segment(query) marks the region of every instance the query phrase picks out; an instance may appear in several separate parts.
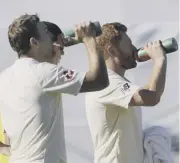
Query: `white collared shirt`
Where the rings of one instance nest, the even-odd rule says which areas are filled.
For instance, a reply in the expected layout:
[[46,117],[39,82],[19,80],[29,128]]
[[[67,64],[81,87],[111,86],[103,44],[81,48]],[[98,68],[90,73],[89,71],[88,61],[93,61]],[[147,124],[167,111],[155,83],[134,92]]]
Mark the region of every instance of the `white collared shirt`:
[[108,74],[110,82],[109,86],[103,90],[95,92],[86,93],[86,112],[92,138],[94,146],[94,157],[95,163],[143,163],[143,146],[142,141],[143,136],[141,122],[141,109],[137,108],[129,107],[129,103],[133,95],[138,88],[138,87],[130,83],[129,81],[110,70],[108,70]]
[[6,130],[11,141],[11,152],[10,163],[62,163],[66,162],[66,155],[64,135],[64,130],[62,106],[61,95],[63,93],[77,95],[80,89],[84,79],[85,73],[80,73],[52,64],[46,62],[40,63],[33,59],[27,58],[22,58],[17,60],[12,66],[3,71],[0,75],[0,111],[2,114],[2,118],[3,126]]

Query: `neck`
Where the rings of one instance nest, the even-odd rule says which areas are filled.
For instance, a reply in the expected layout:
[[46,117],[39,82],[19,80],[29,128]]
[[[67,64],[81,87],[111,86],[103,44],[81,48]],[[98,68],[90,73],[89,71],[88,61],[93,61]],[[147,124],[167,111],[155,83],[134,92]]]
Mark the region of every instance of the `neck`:
[[106,63],[107,68],[113,71],[123,77],[124,77],[125,73],[126,70],[119,66],[120,65],[111,60],[107,60]]
[[30,50],[26,53],[20,56],[20,58],[32,58],[38,61],[39,61],[39,58],[36,56],[39,56],[34,54],[36,54],[33,50],[32,48],[31,50]]
[[23,55],[19,57],[22,58],[31,58],[37,60],[39,62],[41,61],[37,58],[26,54]]
[[26,54],[25,54],[22,56],[20,57],[32,58],[38,61],[39,62],[47,62],[51,63],[51,60],[49,58],[45,58],[45,57],[32,51],[30,51]]

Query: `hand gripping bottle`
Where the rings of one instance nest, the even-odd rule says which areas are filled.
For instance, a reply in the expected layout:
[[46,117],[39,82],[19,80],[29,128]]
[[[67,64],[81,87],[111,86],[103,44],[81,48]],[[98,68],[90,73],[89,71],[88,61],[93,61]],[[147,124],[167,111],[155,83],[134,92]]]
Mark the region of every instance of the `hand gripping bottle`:
[[[162,47],[163,47],[166,54],[168,54],[174,52],[178,50],[178,46],[177,42],[175,38],[169,38],[163,41],[162,42]],[[140,48],[138,51],[138,61],[141,62],[149,60],[150,58],[147,53],[143,48]]]

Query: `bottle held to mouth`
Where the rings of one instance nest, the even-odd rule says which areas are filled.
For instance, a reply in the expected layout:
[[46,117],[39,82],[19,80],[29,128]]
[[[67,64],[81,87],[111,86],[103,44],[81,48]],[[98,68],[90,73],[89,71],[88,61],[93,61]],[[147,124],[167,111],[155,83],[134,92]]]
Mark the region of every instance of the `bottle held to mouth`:
[[[162,40],[162,45],[166,54],[168,54],[174,52],[178,50],[178,44],[175,38],[169,38],[167,39],[163,41]],[[139,62],[143,62],[148,60],[151,59],[148,55],[146,51],[142,48],[141,47],[138,51],[138,57],[137,61]]]
[[[64,44],[66,47],[69,46],[75,45],[83,42],[79,41],[77,41],[71,38],[75,37],[75,32],[73,28],[69,28],[63,31],[63,33],[65,38],[64,39]],[[94,27],[96,32],[96,36],[98,36],[102,34],[101,26],[99,22],[97,20],[96,22],[92,22],[92,23]]]

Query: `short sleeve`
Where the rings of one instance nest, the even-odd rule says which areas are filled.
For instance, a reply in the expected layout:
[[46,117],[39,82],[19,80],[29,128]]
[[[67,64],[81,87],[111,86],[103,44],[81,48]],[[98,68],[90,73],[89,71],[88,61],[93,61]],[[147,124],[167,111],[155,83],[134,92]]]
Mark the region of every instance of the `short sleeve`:
[[80,73],[73,70],[64,68],[61,66],[56,65],[47,63],[41,63],[43,64],[39,65],[40,73],[38,76],[40,80],[40,84],[44,92],[56,92],[74,95],[77,95],[79,92],[83,82],[84,81],[85,73]]
[[132,98],[135,93],[139,88],[138,86],[132,84],[132,83],[124,81],[123,81],[118,84],[111,85],[104,91],[105,93],[100,95],[98,98],[98,101],[103,104],[105,105],[120,106],[120,107],[128,109],[129,108],[129,104]]

